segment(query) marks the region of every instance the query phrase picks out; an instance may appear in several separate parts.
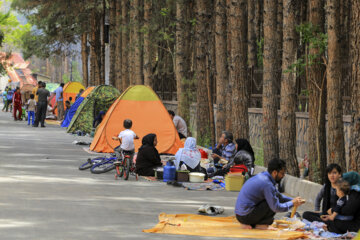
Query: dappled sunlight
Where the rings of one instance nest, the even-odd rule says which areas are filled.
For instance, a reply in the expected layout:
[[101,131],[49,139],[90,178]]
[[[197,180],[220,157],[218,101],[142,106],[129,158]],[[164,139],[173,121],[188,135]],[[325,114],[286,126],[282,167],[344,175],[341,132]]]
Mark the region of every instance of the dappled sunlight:
[[18,220],[12,219],[0,219],[0,229],[9,228],[18,228],[31,227],[35,225],[35,223],[33,222],[26,222]]

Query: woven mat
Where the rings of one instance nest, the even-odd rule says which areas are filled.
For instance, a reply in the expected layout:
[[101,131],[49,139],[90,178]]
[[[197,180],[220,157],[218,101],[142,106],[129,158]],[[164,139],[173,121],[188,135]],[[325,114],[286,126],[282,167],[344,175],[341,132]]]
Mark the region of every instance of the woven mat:
[[303,232],[274,230],[240,229],[239,223],[234,216],[226,217],[215,217],[191,214],[171,214],[161,213],[159,216],[159,223],[154,228],[143,230],[143,232],[150,233],[172,234],[181,235],[206,236],[223,238],[227,237],[238,238],[267,239],[293,239],[308,238]]

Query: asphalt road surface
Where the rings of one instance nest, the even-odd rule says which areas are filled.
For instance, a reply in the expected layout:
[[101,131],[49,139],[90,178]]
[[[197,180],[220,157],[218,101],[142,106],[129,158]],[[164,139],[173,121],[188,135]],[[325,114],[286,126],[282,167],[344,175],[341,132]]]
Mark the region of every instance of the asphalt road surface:
[[78,166],[88,158],[94,156],[84,151],[82,146],[72,144],[78,137],[68,134],[58,126],[47,124],[47,128],[34,128],[28,125],[23,121],[14,122],[9,113],[0,112],[0,239],[28,239],[42,240],[79,239],[89,240],[94,239],[104,240],[113,239],[217,239],[206,237],[155,234],[143,233],[142,230],[153,227],[158,221],[158,214],[164,212],[171,214],[180,213],[197,213],[197,209],[205,203],[223,206],[225,210],[224,216],[233,215],[237,193],[224,191],[190,191],[180,188],[169,186],[161,182],[149,182],[143,179],[136,180],[131,175],[129,181],[114,180],[114,172],[97,175],[92,174],[88,171],[79,171]]

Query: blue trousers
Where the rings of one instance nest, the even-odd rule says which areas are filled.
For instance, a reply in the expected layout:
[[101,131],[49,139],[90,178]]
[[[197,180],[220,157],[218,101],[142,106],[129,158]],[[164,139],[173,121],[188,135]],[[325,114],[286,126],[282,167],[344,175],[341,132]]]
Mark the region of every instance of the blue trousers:
[[28,111],[28,125],[30,125],[30,119],[32,119],[32,125],[34,125],[35,117],[35,112],[33,111]]

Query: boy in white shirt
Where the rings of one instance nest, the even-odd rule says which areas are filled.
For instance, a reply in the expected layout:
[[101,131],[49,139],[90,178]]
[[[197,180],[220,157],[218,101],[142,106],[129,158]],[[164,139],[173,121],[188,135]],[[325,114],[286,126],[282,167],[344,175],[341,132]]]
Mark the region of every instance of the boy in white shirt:
[[114,149],[119,152],[120,152],[124,151],[133,153],[135,150],[134,143],[134,139],[139,139],[139,137],[131,130],[130,129],[132,126],[132,121],[129,119],[125,119],[123,123],[125,130],[121,131],[117,137],[115,136],[111,138],[114,140],[119,140],[121,144],[120,146],[120,150],[119,148]]

